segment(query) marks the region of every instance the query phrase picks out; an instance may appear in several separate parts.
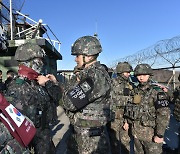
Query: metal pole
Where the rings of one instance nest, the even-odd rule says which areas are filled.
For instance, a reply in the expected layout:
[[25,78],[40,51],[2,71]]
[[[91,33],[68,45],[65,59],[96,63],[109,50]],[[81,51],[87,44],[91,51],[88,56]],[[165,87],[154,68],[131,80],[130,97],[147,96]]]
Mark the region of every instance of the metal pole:
[[10,24],[11,36],[11,40],[13,40],[13,25],[12,12],[12,0],[10,0]]
[[175,68],[173,68],[173,88],[175,91]]
[[18,11],[15,12],[22,16],[28,19],[37,24],[39,23],[33,20],[27,16],[23,14]]

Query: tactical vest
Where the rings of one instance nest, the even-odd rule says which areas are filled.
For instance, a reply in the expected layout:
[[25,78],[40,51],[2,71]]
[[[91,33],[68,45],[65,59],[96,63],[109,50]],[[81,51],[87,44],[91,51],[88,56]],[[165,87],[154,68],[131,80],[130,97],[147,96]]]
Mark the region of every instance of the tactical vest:
[[119,76],[117,79],[113,79],[113,85],[111,94],[112,96],[113,102],[112,109],[116,110],[117,107],[117,109],[120,108],[124,108],[128,101],[131,101],[131,95],[130,97],[131,93],[132,87],[128,82],[123,79],[122,80]]
[[155,125],[155,117],[156,119],[155,112],[155,105],[154,107],[153,102],[149,102],[150,98],[153,88],[151,88],[145,95],[141,96],[141,100],[139,104],[136,104],[132,102],[128,102],[128,103],[125,108],[125,111],[124,116],[131,120],[132,121],[138,121],[144,126],[150,127],[154,127]]

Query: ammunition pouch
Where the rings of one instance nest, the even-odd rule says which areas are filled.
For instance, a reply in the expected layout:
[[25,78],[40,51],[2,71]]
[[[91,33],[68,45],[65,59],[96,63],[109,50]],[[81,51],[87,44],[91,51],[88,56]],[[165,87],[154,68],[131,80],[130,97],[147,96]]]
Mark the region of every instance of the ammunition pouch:
[[140,120],[140,114],[141,106],[139,105],[134,104],[130,103],[128,103],[125,108],[124,116],[128,118],[129,119],[134,120],[132,121],[136,120]]
[[138,121],[140,122],[142,126],[149,127],[155,127],[155,116],[154,111],[149,111],[148,107],[149,109],[149,107],[145,105],[144,106],[135,104],[133,104],[130,103],[126,106],[124,116],[133,121]]

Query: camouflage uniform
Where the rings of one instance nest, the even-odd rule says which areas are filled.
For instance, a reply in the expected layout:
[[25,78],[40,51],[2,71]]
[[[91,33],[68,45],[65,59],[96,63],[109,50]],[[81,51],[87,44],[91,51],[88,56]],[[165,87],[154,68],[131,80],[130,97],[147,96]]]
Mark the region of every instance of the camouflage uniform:
[[30,152],[29,150],[23,147],[18,143],[16,139],[14,139],[7,128],[6,127],[1,121],[0,124],[0,153],[3,154],[29,154]]
[[[63,105],[66,112],[70,119],[71,124],[73,128],[73,133],[70,138],[67,144],[67,154],[98,154],[110,153],[109,137],[106,128],[106,124],[109,119],[110,108],[108,100],[109,95],[110,91],[110,78],[108,74],[104,68],[99,62],[96,62],[85,68],[78,73],[78,77],[81,81],[68,82],[71,84],[66,85],[64,94],[63,99]],[[97,51],[97,54],[101,51],[101,47],[99,42],[96,37],[86,36],[77,40],[74,44],[72,50],[72,55],[82,55],[82,53],[77,53],[78,51],[88,55],[91,53],[95,55]],[[94,85],[91,92],[85,96],[87,100],[85,105],[79,108],[70,98],[68,94],[69,91],[78,85],[84,80],[87,81],[87,78],[91,80],[93,85]],[[79,48],[83,50],[79,51]],[[96,44],[93,46],[94,42]],[[95,49],[96,51],[92,51]],[[75,52],[74,50],[75,47]],[[80,95],[83,96],[85,95]]]
[[2,51],[3,50],[7,50],[8,44],[7,38],[4,32],[3,27],[1,22],[0,24],[0,50]]
[[[174,92],[174,100],[175,104],[174,109],[174,115],[177,121],[180,121],[180,86],[176,87],[176,88]],[[178,78],[179,80],[180,82],[180,74]]]
[[[130,96],[132,88],[132,87],[128,80],[128,77],[124,76],[123,73],[126,72],[130,72],[132,71],[132,67],[126,62],[122,63],[119,63],[116,68],[116,71],[118,75],[117,78],[113,78],[112,83],[112,90],[111,94],[113,102],[111,107],[113,111],[115,114],[114,121],[111,122],[110,137],[111,148],[114,150],[111,152],[116,154],[119,153],[129,153],[130,151],[130,137],[128,133],[128,131],[125,131],[122,126],[123,126],[125,121],[124,116],[124,108],[128,101],[131,101],[131,96]],[[121,141],[121,145],[120,143]]]
[[[149,79],[148,81],[144,83],[140,83],[137,88],[134,89],[134,94],[133,101],[128,103],[126,106],[125,115],[127,118],[132,124],[132,134],[134,137],[134,141],[136,150],[135,153],[139,154],[150,153],[154,154],[158,154],[162,153],[162,143],[155,143],[153,140],[155,136],[161,138],[164,136],[165,130],[169,123],[170,114],[170,110],[168,106],[169,102],[167,101],[167,97],[165,93],[162,91],[158,91],[154,89]],[[152,70],[149,65],[145,64],[141,64],[136,66],[135,71],[135,75],[152,75]]]
[[[175,103],[174,107],[174,111],[172,112],[175,114],[173,114],[176,120],[180,123],[180,86],[176,87],[176,88],[174,92],[174,103]],[[180,133],[179,135],[179,141],[178,139],[179,143],[178,152],[177,153],[179,154],[180,152]],[[180,81],[180,76],[179,74],[178,80]],[[179,133],[180,131],[180,127],[177,129],[179,129]]]
[[[49,125],[51,123],[52,117],[51,103],[58,102],[59,98],[59,87],[57,86],[50,80],[45,83],[45,86],[40,86],[37,82],[36,78],[40,72],[41,63],[37,61],[34,61],[34,58],[43,58],[44,54],[42,50],[38,45],[28,43],[18,47],[16,51],[15,58],[19,61],[21,65],[18,72],[18,76],[10,83],[8,88],[6,92],[6,95],[9,100],[9,102],[13,104],[20,112],[30,118],[33,123],[37,129],[37,132],[32,142],[32,146],[34,149],[35,153],[44,154],[54,153],[55,151],[54,145],[53,145],[50,132],[51,132]],[[26,64],[29,67],[25,67]],[[33,69],[30,68],[30,64],[31,66]]]

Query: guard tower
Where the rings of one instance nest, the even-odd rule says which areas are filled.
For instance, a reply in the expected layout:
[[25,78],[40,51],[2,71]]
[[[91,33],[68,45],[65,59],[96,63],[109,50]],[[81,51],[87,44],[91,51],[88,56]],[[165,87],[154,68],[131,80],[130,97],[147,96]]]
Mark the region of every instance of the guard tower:
[[[6,71],[10,69],[16,72],[17,72],[18,67],[18,63],[14,58],[15,52],[18,46],[29,41],[35,43],[40,46],[45,50],[47,56],[44,73],[47,74],[47,73],[51,73],[55,75],[57,74],[57,60],[62,60],[62,56],[60,53],[60,47],[61,43],[60,42],[56,36],[47,24],[43,24],[43,22],[41,19],[37,22],[32,19],[27,15],[25,15],[19,11],[17,11],[17,8],[13,8],[14,6],[13,4],[17,2],[16,0],[8,0],[0,0],[0,48],[1,46],[0,53],[0,68],[3,72],[3,79],[7,78],[6,77]],[[54,40],[50,38],[50,36],[54,38]],[[46,35],[46,37],[43,36]],[[50,34],[47,33],[49,32]]]

